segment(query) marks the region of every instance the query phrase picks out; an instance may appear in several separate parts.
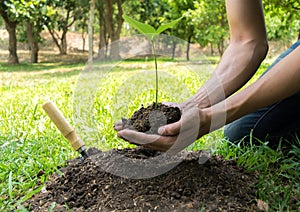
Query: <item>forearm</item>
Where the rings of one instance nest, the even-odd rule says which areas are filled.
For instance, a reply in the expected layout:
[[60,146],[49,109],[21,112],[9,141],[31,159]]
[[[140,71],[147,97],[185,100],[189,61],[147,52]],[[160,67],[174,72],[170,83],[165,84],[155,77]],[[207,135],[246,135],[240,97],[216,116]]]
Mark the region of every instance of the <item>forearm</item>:
[[[249,113],[254,112],[260,108],[273,104],[282,100],[300,91],[300,64],[299,60],[300,56],[300,46],[291,53],[283,59],[278,63],[262,77],[257,81],[243,90],[230,97],[224,101],[217,104],[206,110],[210,117],[216,116],[219,114],[226,113],[226,123],[229,123]],[[211,126],[215,129],[222,126]],[[216,125],[223,125],[220,123],[216,123]]]
[[232,94],[243,86],[252,76],[256,71],[263,60],[267,52],[267,42],[264,40],[250,40],[244,41],[232,42],[226,50],[219,64],[213,74],[211,78],[206,82],[204,86],[200,88],[196,94],[188,101],[198,105],[198,107],[203,108],[209,107],[223,100]]
[[223,100],[232,94],[244,85],[251,77],[254,74],[265,57],[268,49],[266,32],[264,20],[261,0],[242,0],[238,1],[234,0],[226,0],[226,7],[230,32],[230,43],[224,54],[211,79],[207,81],[205,85],[189,100],[185,104],[196,104],[201,108],[205,108],[215,104]]

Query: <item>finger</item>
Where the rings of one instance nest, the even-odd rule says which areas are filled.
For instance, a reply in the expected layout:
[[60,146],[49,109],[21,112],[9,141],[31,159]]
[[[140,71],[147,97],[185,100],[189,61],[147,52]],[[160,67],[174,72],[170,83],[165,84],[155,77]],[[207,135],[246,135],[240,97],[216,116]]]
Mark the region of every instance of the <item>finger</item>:
[[176,140],[176,135],[175,137],[167,136],[158,136],[158,139],[151,143],[143,145],[144,147],[159,151],[164,152],[168,151],[173,144],[174,144]]
[[179,134],[181,126],[181,121],[180,121],[167,125],[163,126],[158,129],[158,134],[165,136],[174,136]]
[[180,131],[178,135],[177,139],[173,146],[169,149],[167,153],[171,154],[171,155],[176,153],[180,151],[192,143],[198,138],[200,125],[200,118],[199,113],[197,108],[193,108],[193,109],[188,110],[182,118],[181,121],[182,125],[180,127]]
[[166,151],[173,145],[176,140],[177,137],[163,136],[156,135],[152,134],[147,134],[130,130],[123,130],[118,132],[118,136],[121,137],[129,142],[137,145],[141,145],[147,148],[151,149],[165,152]]
[[178,103],[170,102],[162,102],[162,104],[170,107],[176,107],[180,108],[180,105]]
[[118,137],[130,143],[129,141],[120,135],[119,134],[118,132],[117,137]]
[[123,124],[121,120],[117,121],[114,125],[114,130],[118,131],[122,130],[123,126]]
[[145,147],[155,150],[159,151],[164,152],[168,151],[175,142],[176,141],[176,137],[166,136],[160,136],[157,140],[152,143],[144,145]]
[[159,140],[157,139],[161,136],[152,134],[151,135],[140,132],[125,129],[118,132],[118,136],[131,142],[134,143],[142,145],[153,143],[154,141]]

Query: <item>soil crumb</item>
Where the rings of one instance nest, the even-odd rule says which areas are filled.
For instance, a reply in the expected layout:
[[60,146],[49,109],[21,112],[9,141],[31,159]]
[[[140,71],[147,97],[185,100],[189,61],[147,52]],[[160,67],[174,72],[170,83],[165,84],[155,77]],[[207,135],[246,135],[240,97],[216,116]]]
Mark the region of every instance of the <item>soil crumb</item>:
[[160,103],[157,103],[157,107],[155,107],[155,102],[147,107],[142,106],[141,108],[134,112],[131,118],[127,119],[123,118],[122,120],[123,124],[123,129],[127,128],[136,130],[140,132],[144,132],[150,134],[157,134],[158,128],[161,126],[173,123],[179,121],[181,117],[181,112],[179,108],[177,107],[168,106],[164,104]]
[[[174,156],[170,156],[153,150],[138,147],[133,149],[114,149],[107,151],[101,151],[95,148],[88,149],[91,156],[83,161],[76,159],[68,161],[68,165],[52,176],[46,184],[45,189],[22,204],[30,211],[128,211],[243,211],[257,211],[256,194],[255,184],[257,180],[254,174],[248,173],[233,160],[225,160],[221,157],[217,156],[212,157],[203,151],[191,152],[184,151]],[[174,167],[165,173],[152,177],[142,174],[145,172],[161,168]],[[141,179],[130,177],[132,173],[140,174]],[[112,171],[123,173],[119,176],[111,173]]]

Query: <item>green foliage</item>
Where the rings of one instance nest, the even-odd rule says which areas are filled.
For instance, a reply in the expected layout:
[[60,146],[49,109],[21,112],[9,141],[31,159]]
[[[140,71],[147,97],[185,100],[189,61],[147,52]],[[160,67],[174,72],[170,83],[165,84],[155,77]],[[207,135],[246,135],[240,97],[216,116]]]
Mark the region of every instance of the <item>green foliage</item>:
[[160,25],[156,31],[155,28],[147,24],[145,24],[135,20],[129,16],[123,15],[124,20],[126,20],[131,26],[136,28],[138,30],[143,34],[148,37],[152,45],[152,48],[155,62],[156,78],[156,92],[155,103],[155,107],[157,107],[158,101],[158,78],[157,61],[154,43],[153,39],[164,31],[168,29],[170,29],[174,27],[183,17],[181,17],[176,20],[172,21],[172,22]]
[[[79,64],[67,66],[59,64],[24,64],[12,66],[2,63],[0,65],[0,74],[2,81],[0,89],[2,100],[0,104],[0,207],[0,211],[15,211],[15,206],[39,192],[44,186],[45,181],[60,167],[64,165],[67,159],[76,157],[76,155],[70,146],[53,125],[40,106],[49,98],[55,101],[67,117],[70,117],[71,105],[71,91],[79,72],[82,68],[83,64]],[[51,74],[46,70],[62,70],[67,67],[73,68],[73,71],[59,74]]]
[[300,5],[299,1],[295,0],[264,0],[263,2],[264,4],[266,21],[268,36],[269,40],[292,40],[299,36],[300,32]]
[[154,35],[156,31],[155,28],[150,25],[143,23],[140,22],[135,20],[132,18],[126,15],[123,15],[124,20],[128,22],[131,26],[135,28],[140,32],[146,36],[151,40],[152,40],[152,36]]
[[[199,1],[173,0],[163,1],[158,6],[157,1],[143,0],[145,1],[131,1],[124,4],[125,10],[133,17],[141,22],[149,24],[157,28],[159,24],[167,20],[173,20],[182,16],[186,17],[172,29],[172,34],[191,43],[197,42],[203,47],[210,45],[212,50],[217,49],[221,55],[224,50],[229,37],[229,29],[226,16],[225,1],[222,0],[212,1],[207,0]],[[279,40],[277,39],[288,41],[295,39],[300,32],[299,1],[295,0],[264,0],[265,16],[269,40]]]
[[179,17],[183,16],[185,18],[177,24],[172,31],[172,34],[178,37],[191,43],[193,43],[194,42],[195,28],[194,24],[192,22],[191,11],[195,10],[195,5],[193,1],[179,0],[170,0],[169,3],[170,10],[166,13],[165,13],[164,17],[168,20],[173,20]]
[[34,40],[41,41],[40,33],[48,22],[51,15],[51,13],[46,0],[25,0],[21,1],[17,0],[12,0],[8,1],[5,1],[6,11],[9,15],[10,19],[23,24],[18,27],[18,41],[27,42],[27,36],[26,31],[27,31],[26,27],[29,22],[33,25],[33,33],[32,35]]
[[17,0],[11,0],[9,1],[5,1],[5,5],[7,9],[7,11],[11,19],[20,22],[24,21],[25,25],[28,21],[29,22],[33,23],[37,31],[40,32],[43,28],[45,24],[47,24],[51,15],[51,9],[49,8],[46,0],[25,0],[21,1]]
[[148,37],[148,39],[152,41],[154,38],[156,36],[168,29],[172,29],[183,17],[181,17],[171,22],[163,24],[158,27],[158,29],[156,29],[152,26],[151,25],[140,22],[126,15],[123,15],[124,20],[128,22],[131,26],[137,29],[137,30],[143,34]]
[[11,1],[6,1],[6,4],[10,11],[10,13],[14,15],[15,19],[20,19],[20,20],[25,18],[27,20],[32,20],[36,21],[36,19],[40,17],[37,16],[43,16],[47,14],[47,4],[46,0],[25,0],[21,1],[17,0],[9,0]]
[[295,145],[287,145],[290,147],[284,147],[279,145],[277,149],[272,149],[269,147],[267,142],[261,142],[261,146],[256,146],[252,145],[248,146],[241,146],[241,144],[234,144],[230,143],[224,139],[220,140],[218,148],[214,151],[214,155],[221,155],[228,159],[233,159],[237,160],[238,165],[245,167],[248,171],[256,174],[259,182],[256,184],[257,192],[257,199],[263,200],[264,202],[268,203],[270,211],[296,211],[300,206],[299,202],[300,198],[300,164],[299,160],[300,146],[300,142],[299,138],[294,138]]
[[[48,178],[60,167],[65,165],[66,160],[79,156],[60,133],[41,108],[42,103],[51,98],[72,124],[72,98],[78,75],[85,64],[64,64],[58,63],[23,64],[12,66],[0,62],[0,77],[2,81],[0,89],[2,99],[0,106],[0,211],[17,211],[15,206],[19,206],[19,210],[26,211],[20,204],[33,195],[40,192]],[[239,145],[229,144],[223,137],[221,129],[202,138],[193,145],[194,150],[202,149],[211,150],[213,154],[222,155],[228,159],[237,159],[239,164],[244,166],[250,171],[254,171],[258,177],[258,199],[262,199],[268,203],[271,211],[298,211],[300,198],[299,165],[299,138],[296,138],[297,143],[284,153],[281,149],[271,150],[264,142],[261,147],[251,146],[247,148]],[[97,122],[97,132],[102,137],[96,138],[98,143],[94,143],[81,136],[88,147],[93,146],[101,148],[104,143],[108,148],[120,148],[131,147],[128,143],[117,138],[112,126],[121,117],[128,117],[143,102],[150,102],[156,94],[148,91],[155,86],[151,85],[154,79],[153,74],[141,73],[140,69],[152,71],[153,60],[148,61],[140,60],[122,61],[122,65],[114,66],[110,73],[101,80],[101,86],[97,91],[92,116]],[[166,60],[170,65],[164,69],[165,74],[161,75],[162,88],[159,93],[160,98],[167,101],[176,102],[183,101],[187,98],[181,94],[186,86],[189,91],[188,95],[196,92],[198,87],[204,84],[207,78],[199,77],[185,71],[179,72],[174,61]],[[171,84],[170,79],[166,73],[171,73],[174,77]],[[164,60],[160,60],[158,65],[163,65]],[[185,82],[182,87],[180,82]],[[217,62],[220,58],[214,58]],[[126,102],[126,108],[122,103]]]
[[[2,99],[0,106],[0,211],[15,211],[17,205],[40,191],[43,187],[49,176],[59,168],[65,165],[65,161],[78,156],[69,143],[60,133],[40,106],[49,99],[55,102],[58,107],[74,127],[76,126],[72,120],[73,103],[72,99],[78,76],[85,64],[64,64],[58,62],[56,63],[24,64],[13,66],[0,62],[0,79],[3,79],[0,89]],[[101,80],[101,85],[95,97],[95,103],[92,117],[97,121],[97,133],[101,134],[95,143],[90,141],[91,135],[84,137],[78,132],[88,147],[94,146],[102,149],[104,143],[107,148],[119,148],[132,147],[128,143],[117,138],[112,126],[121,117],[128,117],[143,102],[151,102],[155,96],[155,92],[148,92],[155,86],[145,82],[153,82],[154,78],[152,71],[153,60],[147,62],[143,61],[124,61],[125,70],[122,66],[118,66]],[[184,80],[194,93],[196,88],[201,82],[195,76],[174,70],[174,64],[163,71],[169,71],[175,75],[173,81],[177,82],[176,89],[170,82],[169,75],[162,74],[162,88],[159,95],[167,101],[183,101],[182,92],[185,88],[179,84]],[[117,100],[121,103],[130,101],[127,106],[114,111]],[[130,94],[122,92],[121,88],[126,87],[126,82],[133,82],[128,86]],[[149,70],[150,74],[140,73],[141,68]],[[136,90],[142,91],[137,95]],[[175,95],[169,92],[174,91]],[[137,88],[133,89],[134,84]]]
[[163,24],[160,26],[159,27],[156,31],[157,34],[160,34],[164,31],[168,29],[170,29],[174,28],[174,26],[184,17],[181,17],[169,23]]
[[217,46],[220,54],[222,54],[224,50],[225,41],[229,36],[229,27],[227,21],[226,10],[225,5],[225,1],[221,0],[213,1],[206,0],[195,3],[195,10],[190,11],[190,16],[195,27],[195,38],[201,46],[205,46],[209,44]]
[[[129,6],[136,8],[130,13],[138,20],[145,23],[149,23],[157,28],[159,24],[167,20],[173,20],[183,16],[185,18],[174,27],[172,29],[172,34],[190,43],[197,42],[203,47],[210,44],[218,48],[221,55],[224,50],[225,42],[229,34],[225,6],[225,1],[221,0],[215,1],[209,1],[207,0],[201,1],[171,0],[167,1],[162,1],[161,6],[157,7],[152,10],[143,10],[143,5],[147,5],[150,4],[150,9],[152,4],[148,3],[151,1],[144,1],[141,3],[131,3]],[[156,0],[151,2],[155,5]],[[150,11],[156,11],[155,13]]]
[[168,2],[168,0],[141,0],[136,1],[125,1],[123,5],[124,5],[124,12],[127,14],[131,14],[131,15],[134,19],[138,20],[143,23],[145,23],[154,27],[154,28],[158,28],[162,22],[166,21],[164,14],[170,11],[170,6]]
[[2,17],[0,15],[0,28],[5,28],[5,23]]
[[89,1],[87,0],[67,0],[63,1],[59,0],[49,0],[49,5],[52,9],[51,14],[52,12],[52,16],[50,17],[50,21],[48,25],[49,28],[56,28],[60,31],[64,30],[74,24],[74,22],[83,18],[86,13],[88,13],[89,7]]

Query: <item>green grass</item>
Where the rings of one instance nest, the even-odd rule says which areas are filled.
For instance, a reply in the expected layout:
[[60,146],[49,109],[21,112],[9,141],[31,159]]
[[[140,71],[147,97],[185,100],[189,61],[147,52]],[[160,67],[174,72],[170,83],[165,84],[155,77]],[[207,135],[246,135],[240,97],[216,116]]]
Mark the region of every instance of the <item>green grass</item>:
[[[81,72],[84,67],[84,63],[59,63],[24,64],[13,66],[0,62],[0,91],[1,95],[0,110],[0,211],[15,211],[17,207],[22,210],[21,203],[40,191],[49,177],[61,167],[65,165],[67,160],[79,156],[72,149],[70,145],[60,134],[41,108],[42,104],[48,100],[53,100],[75,128],[88,147],[94,146],[102,149],[121,148],[133,146],[117,138],[112,125],[122,117],[127,117],[142,104],[146,105],[152,103],[155,99],[155,74],[152,60],[130,60],[111,66],[108,72],[97,72],[101,77],[82,77]],[[294,147],[284,154],[280,151],[274,151],[266,146],[245,148],[228,144],[223,138],[222,129],[200,139],[188,148],[196,150],[200,148],[209,150],[214,154],[220,154],[228,158],[237,158],[240,165],[244,166],[250,171],[254,171],[259,176],[258,191],[258,197],[268,203],[270,208],[275,211],[292,211],[299,206],[299,171],[299,158],[300,152],[299,147]],[[175,64],[171,61],[159,60],[158,68],[164,71],[159,73],[159,101],[167,101],[178,102],[183,101],[194,93],[209,76],[208,72],[192,72],[186,64]],[[74,108],[74,105],[80,105],[79,109]],[[219,58],[210,58],[212,62]],[[103,67],[98,64],[95,69]],[[208,69],[202,65],[201,70]],[[259,72],[263,71],[264,65]]]
[[[257,198],[269,204],[270,211],[299,211],[300,205],[300,182],[299,178],[300,174],[300,165],[299,161],[300,157],[300,138],[295,137],[291,146],[287,148],[280,145],[275,150],[267,146],[267,142],[262,142],[261,146],[257,146],[241,147],[240,144],[235,145],[230,143],[223,139],[219,141],[219,145],[212,154],[222,155],[228,159],[234,158],[237,159],[238,164],[245,167],[249,172],[253,172],[258,176],[257,193]],[[284,142],[290,142],[289,140]]]
[[[10,210],[17,204],[40,190],[44,183],[50,175],[60,167],[64,165],[66,160],[76,156],[66,141],[60,135],[41,109],[41,104],[46,100],[51,99],[57,103],[67,117],[70,116],[71,108],[71,93],[79,73],[82,68],[82,64],[70,66],[74,70],[63,70],[67,66],[62,67],[58,65],[53,64],[51,69],[43,69],[44,65],[29,65],[29,64],[13,66],[8,66],[1,63],[0,70],[1,81],[0,124],[0,211]],[[47,70],[53,70],[53,72],[47,72]]]

